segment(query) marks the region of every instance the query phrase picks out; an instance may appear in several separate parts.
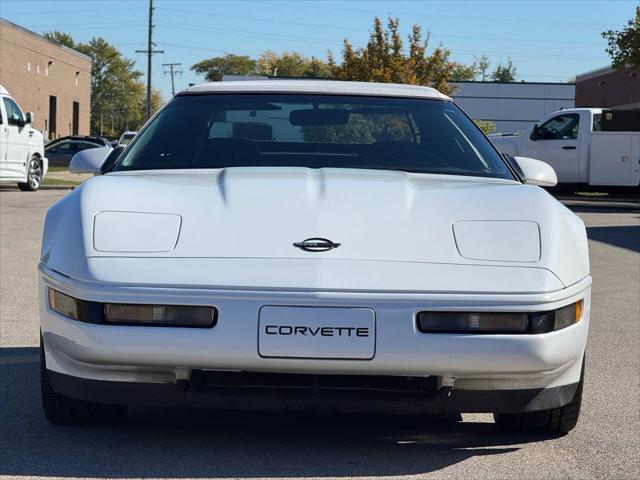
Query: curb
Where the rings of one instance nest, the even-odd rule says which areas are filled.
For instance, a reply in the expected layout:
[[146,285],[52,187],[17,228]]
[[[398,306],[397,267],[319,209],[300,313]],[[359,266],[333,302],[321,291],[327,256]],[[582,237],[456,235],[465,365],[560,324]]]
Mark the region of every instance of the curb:
[[640,211],[640,202],[631,202],[613,201],[615,200],[607,201],[577,200],[567,200],[558,198],[559,201],[568,208],[575,207],[583,207],[592,208],[595,210],[603,211],[608,210],[621,210]]
[[630,197],[630,198],[610,196],[590,197],[586,196],[570,195],[559,195],[554,197],[558,200],[562,202],[567,201],[588,202],[593,203],[603,203],[607,204],[614,203],[634,204],[640,207],[640,198],[636,198]]

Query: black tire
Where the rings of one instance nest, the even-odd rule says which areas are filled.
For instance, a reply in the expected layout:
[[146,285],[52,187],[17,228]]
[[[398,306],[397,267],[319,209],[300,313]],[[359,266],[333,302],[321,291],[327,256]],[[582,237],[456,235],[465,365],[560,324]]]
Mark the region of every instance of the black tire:
[[584,378],[585,363],[583,358],[582,369],[579,384],[572,400],[566,405],[561,407],[545,410],[516,414],[494,414],[494,418],[495,422],[499,428],[510,431],[515,431],[527,433],[536,433],[556,435],[565,435],[571,431],[577,424],[580,412]]
[[73,399],[55,392],[50,384],[46,367],[43,344],[41,339],[40,346],[40,373],[42,406],[44,414],[48,421],[56,425],[111,425],[123,422],[127,415],[127,406],[105,405]]
[[43,169],[41,160],[36,156],[32,156],[27,167],[27,183],[18,183],[19,189],[23,191],[37,191],[39,188],[42,181]]

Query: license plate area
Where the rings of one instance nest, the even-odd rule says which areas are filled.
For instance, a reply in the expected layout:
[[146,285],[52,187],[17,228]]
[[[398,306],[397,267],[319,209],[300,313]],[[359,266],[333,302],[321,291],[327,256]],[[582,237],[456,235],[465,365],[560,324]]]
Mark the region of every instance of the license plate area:
[[375,311],[369,308],[333,307],[264,306],[260,309],[259,320],[258,349],[260,356],[274,358],[348,359],[356,359],[365,360],[373,358],[375,354],[376,333],[375,328]]

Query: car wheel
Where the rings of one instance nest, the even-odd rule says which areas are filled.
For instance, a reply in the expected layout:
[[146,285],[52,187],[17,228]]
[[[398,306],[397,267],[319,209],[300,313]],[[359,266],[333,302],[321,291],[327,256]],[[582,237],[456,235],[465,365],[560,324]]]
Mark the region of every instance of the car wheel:
[[582,371],[578,387],[571,401],[566,405],[562,407],[532,412],[517,414],[494,414],[494,418],[497,425],[504,430],[515,431],[530,433],[540,433],[547,434],[564,435],[570,432],[577,424],[580,412],[584,378],[584,369],[585,364],[583,358]]
[[46,367],[42,338],[40,344],[40,373],[42,406],[44,414],[48,421],[56,425],[110,425],[120,423],[126,419],[127,407],[116,405],[105,405],[73,399],[55,392],[50,384]]
[[41,159],[35,156],[30,159],[28,167],[27,176],[27,183],[18,183],[19,189],[23,191],[35,191],[39,189],[42,179],[43,172]]

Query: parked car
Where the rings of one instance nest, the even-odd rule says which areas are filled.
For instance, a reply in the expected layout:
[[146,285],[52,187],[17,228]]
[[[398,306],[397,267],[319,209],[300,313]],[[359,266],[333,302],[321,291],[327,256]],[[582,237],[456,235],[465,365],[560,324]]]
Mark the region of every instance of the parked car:
[[581,401],[591,282],[584,222],[538,186],[556,183],[554,170],[542,161],[520,157],[507,161],[450,98],[428,87],[352,82],[271,80],[214,83],[190,87],[173,98],[117,157],[104,167],[106,149],[85,150],[73,157],[71,171],[98,173],[49,209],[44,226],[40,266],[41,372],[43,409],[50,422],[62,424],[124,419],[128,405],[186,405],[225,408],[305,409],[402,412],[491,412],[500,426],[564,434],[577,424]]
[[[490,139],[503,154],[529,156],[541,159],[553,167],[560,183],[577,183],[601,186],[640,186],[640,114],[632,111],[618,112],[597,108],[574,108],[555,112],[522,133],[514,135],[490,135]],[[619,122],[610,129],[606,128],[607,123],[611,123],[615,116],[629,117],[629,122]]]
[[44,139],[42,133],[30,126],[35,115],[31,112],[23,113],[23,111],[5,88],[0,85],[0,183],[17,183],[21,191],[36,191],[45,177],[48,169],[48,162],[44,152]]
[[73,156],[80,151],[92,148],[107,147],[111,148],[111,144],[108,139],[100,137],[90,136],[69,136],[59,138],[49,143],[45,146],[45,150],[50,166],[68,166]]
[[125,131],[120,137],[117,143],[117,146],[125,146],[129,144],[133,139],[137,133],[138,132],[132,131]]

